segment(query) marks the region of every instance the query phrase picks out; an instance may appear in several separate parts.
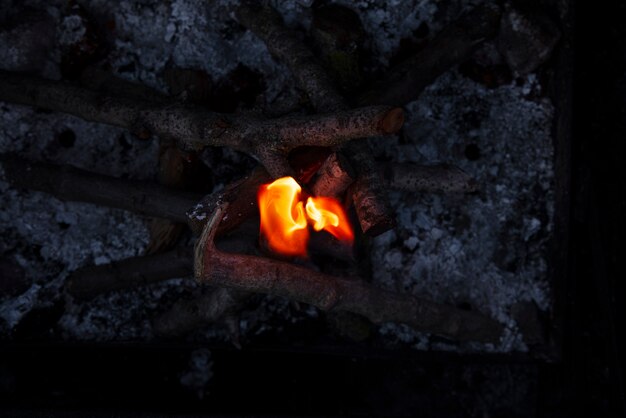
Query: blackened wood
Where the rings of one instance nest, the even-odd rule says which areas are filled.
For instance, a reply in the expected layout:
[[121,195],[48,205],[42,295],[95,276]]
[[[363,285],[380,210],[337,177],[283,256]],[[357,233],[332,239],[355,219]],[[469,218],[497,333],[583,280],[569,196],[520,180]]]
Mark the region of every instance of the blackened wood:
[[394,189],[412,192],[456,193],[471,193],[478,190],[478,183],[468,174],[456,166],[446,164],[434,165],[420,165],[408,163],[391,163],[386,166],[385,174],[389,187]]
[[426,87],[442,74],[453,67],[467,60],[482,42],[496,35],[499,26],[501,13],[500,8],[492,4],[487,4],[478,7],[463,16],[436,36],[424,49],[390,70],[384,78],[376,83],[365,93],[357,99],[356,103],[399,105],[403,105],[416,99]]
[[143,215],[164,218],[179,222],[186,222],[186,211],[195,205],[202,195],[180,191],[143,181],[122,179],[90,172],[67,165],[58,165],[47,163],[30,161],[11,155],[1,155],[0,160],[7,181],[15,187],[31,189],[51,194],[61,200],[87,202],[131,211]]
[[158,254],[137,256],[106,264],[83,267],[73,272],[69,278],[66,286],[71,295],[80,299],[89,299],[106,292],[131,288],[174,278],[188,277],[192,274],[193,258],[192,248],[179,248],[168,252]]

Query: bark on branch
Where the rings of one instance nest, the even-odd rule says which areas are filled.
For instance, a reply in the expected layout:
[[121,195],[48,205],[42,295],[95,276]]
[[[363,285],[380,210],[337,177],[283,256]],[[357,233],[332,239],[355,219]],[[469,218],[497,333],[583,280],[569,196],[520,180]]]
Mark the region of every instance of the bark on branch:
[[187,149],[200,149],[206,146],[227,146],[257,157],[273,177],[292,174],[286,158],[289,151],[296,147],[306,145],[335,146],[352,139],[398,132],[402,124],[402,109],[377,106],[344,111],[331,114],[307,116],[294,116],[268,120],[252,116],[219,114],[195,107],[177,103],[165,104],[148,100],[143,101],[127,97],[116,97],[108,96],[66,82],[46,80],[40,78],[0,71],[0,100],[18,104],[33,106],[71,114],[86,120],[123,127],[135,132],[149,132],[176,140],[181,147]]
[[196,245],[194,259],[194,276],[201,282],[231,289],[276,295],[300,302],[310,304],[327,311],[346,311],[363,315],[375,323],[396,322],[405,323],[420,331],[444,335],[453,339],[489,342],[497,342],[502,332],[502,325],[496,321],[481,314],[427,301],[408,295],[391,292],[373,287],[360,280],[351,280],[327,275],[295,265],[270,259],[247,255],[226,253],[218,250],[215,246],[214,241],[218,226],[227,207],[227,203],[218,206],[205,227]]

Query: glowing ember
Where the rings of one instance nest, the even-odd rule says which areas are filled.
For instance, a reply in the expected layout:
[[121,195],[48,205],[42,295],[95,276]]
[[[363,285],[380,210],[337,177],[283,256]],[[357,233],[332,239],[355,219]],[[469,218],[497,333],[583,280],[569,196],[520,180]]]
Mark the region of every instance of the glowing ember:
[[340,240],[352,243],[354,236],[346,215],[339,202],[334,199],[326,197],[308,197],[306,204],[306,214],[304,204],[301,198],[301,188],[292,177],[283,177],[269,184],[261,186],[258,193],[261,227],[261,234],[266,238],[269,248],[278,253],[289,256],[306,256],[309,236],[308,223],[312,224],[315,231],[325,230]]

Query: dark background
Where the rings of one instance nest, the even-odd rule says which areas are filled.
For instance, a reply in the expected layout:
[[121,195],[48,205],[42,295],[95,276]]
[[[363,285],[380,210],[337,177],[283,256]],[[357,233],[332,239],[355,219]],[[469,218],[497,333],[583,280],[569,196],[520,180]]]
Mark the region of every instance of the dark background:
[[[569,218],[564,218],[569,237],[566,243],[568,268],[561,283],[562,361],[554,363],[511,357],[445,355],[433,353],[386,352],[362,355],[343,345],[294,347],[287,352],[262,346],[236,351],[229,347],[212,347],[213,375],[203,399],[181,388],[179,380],[194,347],[168,344],[99,346],[95,345],[0,345],[0,416],[160,416],[164,414],[316,415],[453,416],[523,417],[626,416],[623,361],[624,293],[623,241],[626,198],[624,183],[626,162],[626,5],[620,0],[600,2],[575,1],[573,44],[574,48],[572,96],[573,118],[565,120],[573,134],[566,153],[571,171]],[[305,323],[291,333],[306,333]]]

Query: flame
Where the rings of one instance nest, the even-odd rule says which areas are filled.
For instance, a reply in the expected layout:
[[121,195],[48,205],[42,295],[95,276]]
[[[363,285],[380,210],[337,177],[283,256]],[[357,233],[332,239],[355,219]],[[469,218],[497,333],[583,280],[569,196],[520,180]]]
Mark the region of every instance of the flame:
[[313,227],[315,231],[325,230],[341,241],[353,241],[354,235],[343,209],[339,202],[333,198],[325,197],[309,197],[305,207],[308,218],[313,221]]
[[309,236],[308,224],[311,223],[315,231],[325,230],[340,240],[349,242],[353,241],[354,234],[341,205],[337,200],[326,197],[308,197],[306,207],[301,199],[302,189],[292,177],[283,177],[269,184],[261,186],[258,193],[258,204],[260,212],[261,234],[266,238],[269,248],[273,251],[288,256],[306,256]]
[[273,251],[290,256],[305,256],[309,233],[307,227],[307,222],[302,202],[300,200],[301,188],[292,177],[283,177],[270,184],[262,185],[258,194],[261,228],[261,233],[266,237],[269,246]]

